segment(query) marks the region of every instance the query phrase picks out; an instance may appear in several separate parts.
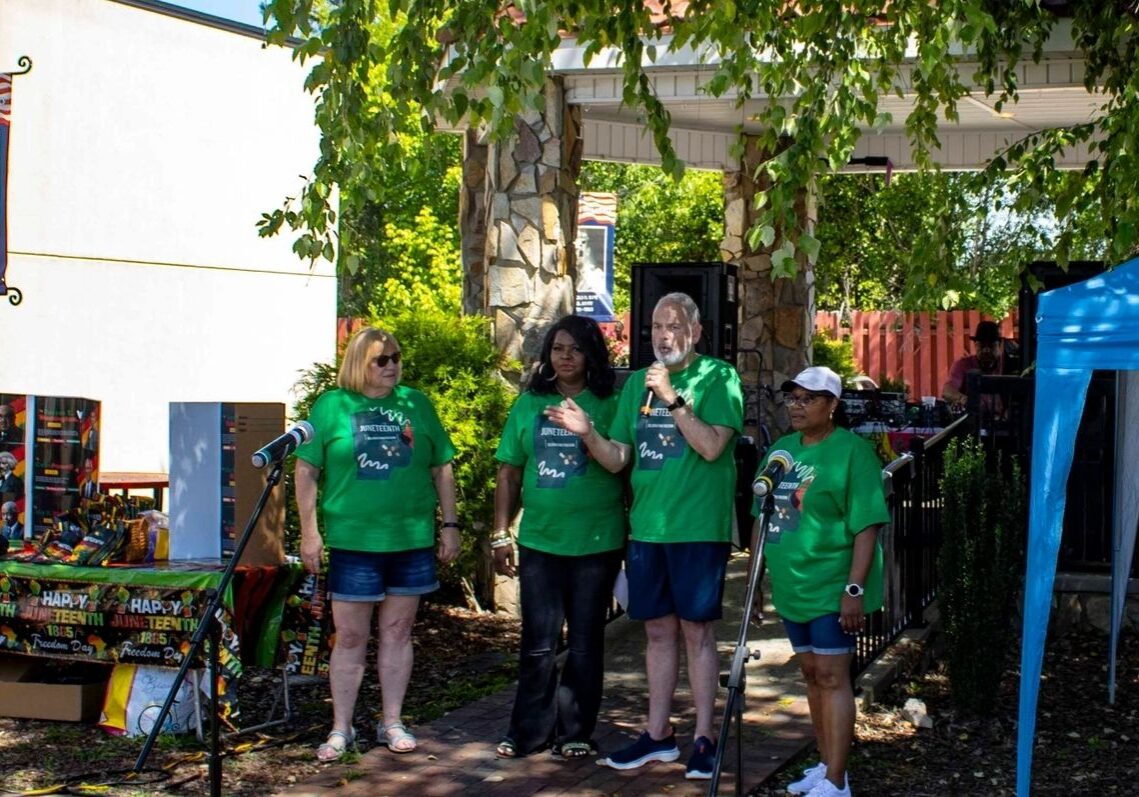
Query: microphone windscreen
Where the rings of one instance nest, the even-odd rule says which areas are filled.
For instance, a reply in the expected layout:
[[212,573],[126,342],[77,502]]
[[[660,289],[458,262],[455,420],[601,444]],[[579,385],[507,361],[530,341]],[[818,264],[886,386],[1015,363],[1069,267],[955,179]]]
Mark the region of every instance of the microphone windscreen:
[[299,433],[301,438],[301,442],[308,442],[313,439],[315,432],[314,427],[306,420],[301,420],[294,426]]

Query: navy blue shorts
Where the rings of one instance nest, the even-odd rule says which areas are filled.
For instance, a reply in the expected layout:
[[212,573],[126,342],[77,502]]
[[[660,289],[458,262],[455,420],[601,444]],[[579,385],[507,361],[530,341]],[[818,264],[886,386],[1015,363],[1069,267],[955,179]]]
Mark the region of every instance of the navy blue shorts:
[[727,560],[730,552],[730,543],[704,542],[674,543],[652,543],[633,540],[629,542],[626,559],[629,594],[628,614],[630,618],[644,621],[675,614],[685,621],[706,622],[722,618],[722,602]]
[[831,613],[804,623],[795,622],[786,619],[782,620],[789,640],[795,653],[810,652],[823,655],[840,655],[854,653],[856,644],[856,635],[845,632],[840,625],[840,614]]
[[331,599],[340,601],[373,602],[383,600],[387,594],[417,596],[438,590],[435,553],[432,547],[397,552],[381,553],[329,549],[328,586]]

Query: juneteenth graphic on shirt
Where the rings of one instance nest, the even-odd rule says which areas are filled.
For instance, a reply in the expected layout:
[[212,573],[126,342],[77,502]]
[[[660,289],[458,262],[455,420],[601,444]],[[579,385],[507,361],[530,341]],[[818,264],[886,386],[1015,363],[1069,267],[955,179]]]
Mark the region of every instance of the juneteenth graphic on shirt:
[[353,414],[353,437],[357,466],[357,479],[386,480],[390,477],[392,468],[406,467],[411,463],[414,444],[414,432],[409,419],[400,410],[376,409]]
[[682,458],[687,448],[687,443],[677,427],[671,412],[653,395],[651,414],[638,416],[636,434],[638,451],[637,468],[643,470],[660,470],[668,459]]
[[775,496],[775,508],[770,523],[766,539],[766,543],[777,544],[784,531],[793,532],[798,529],[800,514],[804,497],[815,477],[815,469],[813,465],[804,466],[797,462],[791,472],[787,473],[776,489]]
[[570,477],[585,475],[588,463],[588,455],[581,437],[557,426],[543,415],[538,415],[534,428],[534,460],[537,464],[537,486],[545,488],[562,488],[566,486]]

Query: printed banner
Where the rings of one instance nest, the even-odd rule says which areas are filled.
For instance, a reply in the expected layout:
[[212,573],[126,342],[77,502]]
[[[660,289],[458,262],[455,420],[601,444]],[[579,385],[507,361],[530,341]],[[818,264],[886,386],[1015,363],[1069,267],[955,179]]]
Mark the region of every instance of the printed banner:
[[[173,667],[181,665],[208,598],[207,589],[217,583],[219,573],[147,572],[147,583],[129,583],[144,571],[107,568],[105,581],[85,578],[75,567],[5,562],[0,570],[0,650],[26,654]],[[223,649],[219,652],[223,667],[232,677],[241,673],[238,638],[231,630],[230,612],[223,611]]]
[[34,404],[32,490],[32,536],[39,537],[55,526],[57,517],[78,506],[81,497],[91,497],[97,492],[99,448],[99,402],[92,399],[36,396]]
[[578,229],[575,245],[577,268],[575,312],[601,322],[610,322],[614,320],[613,298],[615,229],[617,206],[617,195],[611,193],[583,192],[579,198]]
[[[192,637],[209,597],[207,590],[218,583],[219,573],[89,568],[0,562],[0,651],[47,657],[179,668],[189,651]],[[228,608],[222,608],[219,695],[223,702],[222,717],[236,717],[236,700],[229,683],[241,675],[242,668],[238,640]],[[198,666],[204,665],[205,650]]]
[[327,597],[327,589],[323,576],[306,573],[293,593],[286,599],[281,625],[279,658],[285,662],[284,666],[289,675],[317,675],[328,678],[330,654],[334,639],[332,631],[330,606]]

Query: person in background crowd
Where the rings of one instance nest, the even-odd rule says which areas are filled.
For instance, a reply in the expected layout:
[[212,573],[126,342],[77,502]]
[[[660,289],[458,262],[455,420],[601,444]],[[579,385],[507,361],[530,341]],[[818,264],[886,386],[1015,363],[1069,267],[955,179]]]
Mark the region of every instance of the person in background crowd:
[[[943,397],[950,407],[958,411],[964,410],[967,402],[967,375],[969,371],[978,371],[987,375],[1005,373],[1005,342],[1001,336],[999,327],[994,321],[980,321],[972,337],[976,350],[975,354],[963,356],[954,362],[943,389]],[[982,406],[989,411],[998,411],[999,396],[984,396]]]
[[[854,733],[855,708],[849,670],[857,633],[865,629],[866,615],[882,606],[882,550],[876,539],[879,527],[890,520],[882,488],[881,465],[871,444],[844,428],[841,378],[829,368],[812,366],[782,385],[793,431],[773,443],[771,451],[786,451],[794,463],[774,490],[774,507],[764,547],[774,606],[781,618],[807,686],[808,702],[821,760],[787,788],[790,793],[812,797],[850,797],[847,762]],[[760,523],[756,521],[751,550],[757,550]],[[761,514],[759,498],[754,513]]]
[[[455,450],[427,396],[400,383],[402,351],[393,335],[377,328],[363,328],[349,340],[337,378],[338,388],[322,394],[310,410],[313,438],[298,448],[295,481],[301,529],[301,559],[308,572],[318,573],[326,547],[328,555],[328,581],[336,638],[330,661],[330,684],[333,706],[333,729],[317,751],[319,761],[337,761],[356,740],[352,720],[363,672],[371,622],[378,602],[378,667],[382,696],[382,716],[377,728],[377,741],[397,753],[411,752],[418,744],[401,720],[401,710],[413,664],[411,633],[420,597],[438,588],[435,559],[446,565],[458,556],[460,544],[452,460]],[[442,525],[436,549],[436,508],[441,509]],[[318,486],[323,535],[318,530],[317,511]]]
[[721,617],[723,588],[733,523],[733,502],[736,473],[732,442],[742,430],[742,391],[737,371],[725,361],[695,353],[701,332],[698,307],[686,293],[670,293],[659,299],[652,316],[652,345],[658,362],[631,375],[623,388],[608,440],[571,397],[546,411],[552,421],[581,437],[600,464],[615,473],[632,464],[631,538],[626,556],[629,591],[628,616],[645,622],[649,700],[647,728],[633,744],[611,754],[600,762],[616,769],[633,769],[654,761],[673,762],[681,755],[671,721],[671,706],[677,680],[680,638],[685,640],[689,682],[697,714],[693,746],[686,768],[687,779],[710,779],[717,749],[713,729],[715,696],[719,671],[714,622]]
[[[500,463],[495,492],[495,530],[491,537],[497,573],[509,576],[519,573],[522,623],[518,686],[508,731],[497,747],[499,757],[523,756],[551,745],[556,755],[574,759],[590,755],[602,693],[605,620],[625,544],[626,526],[623,480],[599,465],[590,455],[580,436],[560,428],[545,416],[545,409],[571,397],[601,434],[607,434],[616,409],[615,377],[602,331],[593,319],[571,315],[556,322],[545,335],[538,366],[526,391],[519,395],[511,410],[496,455]],[[559,683],[556,660],[563,623],[567,624],[567,654]],[[509,526],[521,503],[524,508],[519,528],[517,565]]]
[[2,525],[0,525],[0,536],[7,540],[22,540],[24,536],[24,525],[19,520],[18,508],[15,502],[9,501],[3,503],[0,507],[0,519],[2,519]]

